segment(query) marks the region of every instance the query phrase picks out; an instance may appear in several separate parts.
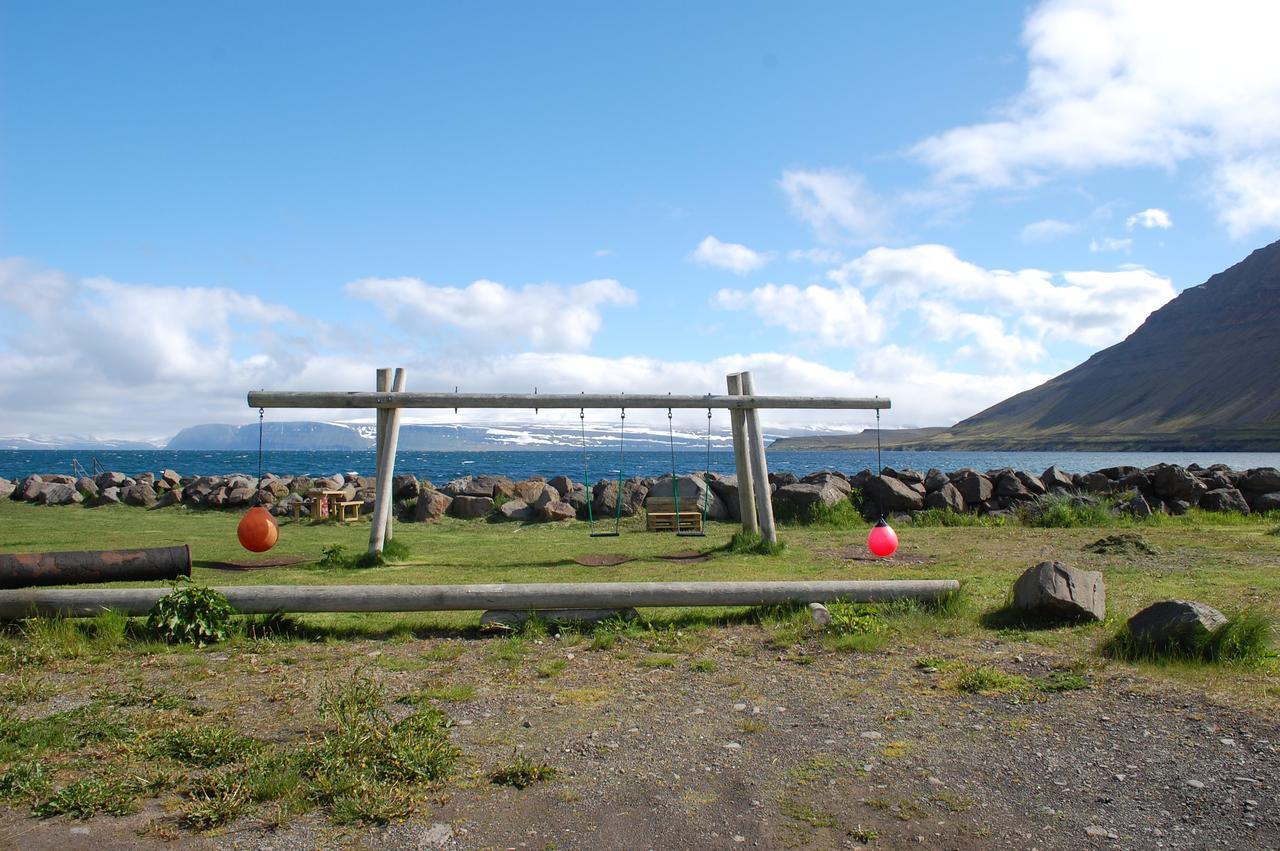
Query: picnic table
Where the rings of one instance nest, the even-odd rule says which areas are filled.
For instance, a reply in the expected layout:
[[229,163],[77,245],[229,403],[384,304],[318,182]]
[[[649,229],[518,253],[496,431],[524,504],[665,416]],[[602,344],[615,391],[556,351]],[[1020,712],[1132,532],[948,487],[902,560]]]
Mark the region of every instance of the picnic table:
[[[309,506],[309,516],[314,521],[331,517],[342,522],[357,518],[362,501],[356,500],[346,500],[346,491],[329,489],[314,489],[306,492],[305,499]],[[294,508],[295,520],[300,517],[300,502]]]

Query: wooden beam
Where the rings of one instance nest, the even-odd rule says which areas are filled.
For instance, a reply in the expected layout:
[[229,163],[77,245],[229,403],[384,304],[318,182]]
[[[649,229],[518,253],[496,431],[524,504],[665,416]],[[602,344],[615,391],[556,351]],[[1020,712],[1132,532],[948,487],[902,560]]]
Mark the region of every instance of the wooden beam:
[[[856,602],[883,602],[907,598],[931,600],[960,589],[956,580],[848,580],[832,581],[571,583],[454,585],[243,585],[217,588],[240,615],[279,612],[380,612],[652,607],[673,606],[745,606],[826,602],[841,599]],[[109,609],[130,615],[144,615],[170,588],[29,589],[0,591],[0,619],[16,619],[38,614],[89,618]]]
[[248,405],[253,408],[381,408],[389,409],[425,408],[509,408],[576,409],[580,408],[677,409],[842,409],[865,410],[891,408],[891,401],[885,398],[813,397],[791,396],[665,395],[593,394],[462,394],[440,393],[310,392],[253,391],[248,394]]
[[[401,416],[401,408],[393,407],[386,411],[386,435],[382,442],[382,456],[378,469],[378,485],[376,493],[369,548],[369,553],[380,553],[384,547],[393,507],[393,491],[394,465],[397,448]],[[404,369],[397,367],[391,396],[401,395],[393,387],[403,387],[405,382]]]
[[[744,411],[734,408],[730,413],[732,437],[738,490],[740,519],[744,533],[758,534],[759,530],[748,449],[748,438]],[[728,393],[732,396],[742,396],[741,378],[739,374],[731,374],[726,377]]]
[[[770,543],[776,543],[777,535],[771,499],[772,494],[769,480],[764,439],[757,410],[751,408],[744,412],[747,427],[748,447],[752,478],[755,490],[755,500],[761,538]],[[759,398],[753,396],[754,390],[751,372],[742,372],[740,376],[742,389],[745,394],[744,399]]]

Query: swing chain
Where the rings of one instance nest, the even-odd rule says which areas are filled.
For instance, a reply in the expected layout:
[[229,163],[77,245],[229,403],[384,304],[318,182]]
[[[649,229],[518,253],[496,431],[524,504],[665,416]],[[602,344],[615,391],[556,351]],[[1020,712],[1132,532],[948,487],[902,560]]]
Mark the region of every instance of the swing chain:
[[254,502],[255,506],[261,505],[262,475],[263,445],[263,439],[265,408],[260,407],[259,412],[259,436],[258,459],[258,469],[257,484]]

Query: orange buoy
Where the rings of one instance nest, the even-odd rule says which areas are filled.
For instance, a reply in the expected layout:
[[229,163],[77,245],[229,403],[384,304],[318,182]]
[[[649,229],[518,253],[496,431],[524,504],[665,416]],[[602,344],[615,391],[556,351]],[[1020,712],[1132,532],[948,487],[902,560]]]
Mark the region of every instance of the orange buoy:
[[255,506],[246,513],[238,525],[237,534],[240,544],[247,550],[257,553],[268,551],[277,543],[279,532],[275,519],[264,506]]

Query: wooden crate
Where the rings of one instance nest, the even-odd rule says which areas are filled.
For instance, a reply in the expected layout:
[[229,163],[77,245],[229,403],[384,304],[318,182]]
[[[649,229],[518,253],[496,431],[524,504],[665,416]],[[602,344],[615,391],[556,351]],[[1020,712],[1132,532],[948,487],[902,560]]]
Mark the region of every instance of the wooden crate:
[[696,499],[680,499],[678,508],[674,499],[669,497],[650,497],[645,501],[646,515],[646,530],[653,532],[700,532],[703,528],[701,510]]

